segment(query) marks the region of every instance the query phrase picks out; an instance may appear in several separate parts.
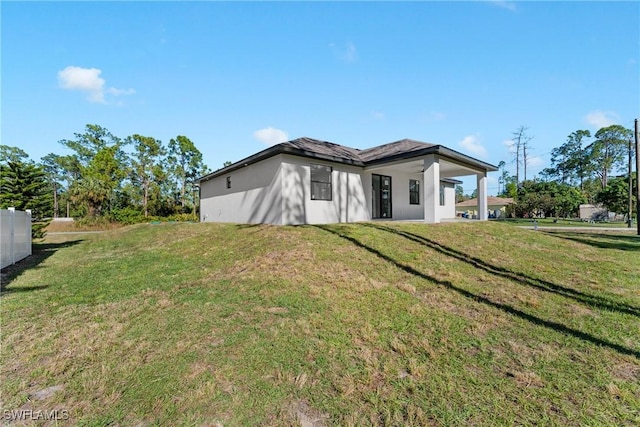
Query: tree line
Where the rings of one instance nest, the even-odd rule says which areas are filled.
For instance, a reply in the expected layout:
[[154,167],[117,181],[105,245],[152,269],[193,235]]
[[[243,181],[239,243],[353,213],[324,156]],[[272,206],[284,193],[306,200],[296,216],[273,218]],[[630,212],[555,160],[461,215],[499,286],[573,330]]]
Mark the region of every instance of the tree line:
[[170,140],[167,145],[155,138],[136,134],[121,138],[114,135],[105,128],[94,124],[88,124],[82,133],[75,133],[74,138],[58,141],[62,146],[70,150],[72,154],[62,155],[51,153],[41,158],[39,162],[30,159],[28,154],[20,148],[0,144],[0,207],[5,208],[11,206],[21,210],[31,209],[34,218],[41,218],[67,216],[84,218],[90,221],[101,219],[126,223],[136,222],[153,217],[163,217],[195,215],[199,204],[197,188],[193,181],[209,171],[203,160],[202,154],[190,139],[181,135]]
[[[522,125],[514,133],[512,154],[517,173],[511,175],[506,168],[506,161],[499,162],[499,196],[512,197],[516,201],[512,213],[519,217],[530,217],[539,215],[561,217],[577,217],[579,205],[584,203],[601,204],[611,211],[628,217],[629,195],[629,176],[633,177],[632,192],[636,194],[633,163],[636,154],[633,142],[633,131],[620,125],[612,125],[599,129],[593,136],[589,130],[577,130],[568,135],[565,142],[551,151],[551,164],[530,181],[526,179],[527,154],[530,150],[530,141],[534,138],[528,135],[528,129]],[[632,196],[632,217],[636,197]],[[524,180],[520,179],[521,166],[524,171]]]

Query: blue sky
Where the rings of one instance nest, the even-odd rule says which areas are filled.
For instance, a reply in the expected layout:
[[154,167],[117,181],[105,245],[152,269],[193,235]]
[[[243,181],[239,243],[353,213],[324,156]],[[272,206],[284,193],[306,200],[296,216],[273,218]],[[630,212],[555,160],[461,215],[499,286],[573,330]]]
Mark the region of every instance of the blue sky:
[[[188,136],[202,152],[209,168],[218,169],[226,160],[237,161],[280,141],[306,136],[362,149],[406,138],[441,144],[491,163],[506,161],[509,169],[515,170],[507,144],[514,130],[524,124],[532,138],[528,178],[550,164],[550,151],[577,129],[595,130],[615,122],[629,128],[640,114],[640,2],[518,2],[478,1],[462,2],[1,2],[2,46],[2,144],[20,147],[36,160],[49,153],[68,153],[58,142],[84,130],[85,124],[99,124],[121,138],[136,133],[167,142],[178,135]],[[488,183],[491,195],[497,192],[497,172]],[[476,185],[465,182],[465,192],[471,192]]]

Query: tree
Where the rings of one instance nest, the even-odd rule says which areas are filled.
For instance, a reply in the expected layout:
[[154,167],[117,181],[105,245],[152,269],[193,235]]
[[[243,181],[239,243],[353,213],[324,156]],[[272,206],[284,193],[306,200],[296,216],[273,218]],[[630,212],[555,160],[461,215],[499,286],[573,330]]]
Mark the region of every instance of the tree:
[[96,216],[102,213],[105,206],[110,207],[111,201],[117,198],[116,192],[121,186],[123,178],[127,175],[126,166],[126,155],[122,149],[124,143],[104,128],[98,125],[87,125],[84,133],[75,133],[76,140],[60,140],[61,144],[73,150],[74,154],[65,157],[64,162],[70,173],[71,181],[69,185],[69,191],[72,201],[85,204],[86,212],[91,216]]
[[607,188],[608,177],[612,170],[623,165],[627,151],[627,140],[632,136],[632,131],[619,125],[613,125],[598,130],[595,135],[596,139],[589,147],[589,158],[597,175],[600,179],[602,189]]
[[463,187],[460,185],[456,185],[455,188],[455,202],[457,203],[461,202],[465,200]]
[[142,201],[144,216],[148,217],[148,209],[150,192],[153,185],[157,186],[157,183],[162,175],[162,169],[161,162],[165,152],[161,142],[151,137],[146,137],[136,134],[127,138],[128,143],[133,145],[134,149],[133,159],[131,163],[132,181],[140,183],[142,192]]
[[518,190],[515,207],[516,215],[522,217],[526,216],[533,217],[541,214],[547,217],[553,216],[562,217],[567,217],[574,216],[578,211],[580,205],[586,201],[582,193],[577,189],[567,184],[563,184],[553,181],[549,182],[537,181],[525,181]]
[[9,162],[30,162],[28,154],[23,150],[17,147],[10,146],[4,145],[0,145],[0,164],[6,164]]
[[44,171],[50,187],[50,191],[52,191],[53,199],[53,215],[56,219],[59,215],[59,200],[60,192],[63,187],[61,182],[65,180],[64,171],[65,173],[65,159],[61,156],[51,153],[41,158],[41,164]]
[[203,161],[202,154],[188,138],[184,136],[177,136],[176,139],[171,139],[168,145],[169,151],[168,161],[171,171],[179,186],[179,199],[181,207],[184,209],[186,205],[187,186],[194,181],[197,177],[202,175],[206,172],[207,168]]
[[[628,192],[629,186],[626,178],[622,177],[618,177],[609,180],[606,188],[597,193],[595,199],[597,203],[600,203],[610,211],[618,213],[628,213]],[[632,197],[633,206],[636,206],[635,197]],[[635,194],[635,188],[633,188],[633,194]]]
[[556,179],[561,183],[565,183],[574,185],[579,182],[580,188],[584,189],[584,181],[590,172],[588,153],[583,147],[583,142],[592,136],[588,130],[579,130],[572,133],[567,137],[567,141],[559,147],[555,148],[551,151],[551,159],[552,167],[544,170],[543,174]]
[[11,160],[0,165],[0,206],[3,208],[14,207],[19,210],[24,210],[31,209],[33,218],[43,218],[50,215],[52,210],[51,196],[49,192],[49,186],[43,168],[31,162],[11,161]]
[[519,186],[520,180],[520,164],[524,164],[524,180],[526,180],[526,169],[528,158],[529,143],[534,137],[527,135],[528,128],[522,125],[512,133],[513,137],[512,139],[513,145],[513,153],[515,157],[516,169],[516,185]]

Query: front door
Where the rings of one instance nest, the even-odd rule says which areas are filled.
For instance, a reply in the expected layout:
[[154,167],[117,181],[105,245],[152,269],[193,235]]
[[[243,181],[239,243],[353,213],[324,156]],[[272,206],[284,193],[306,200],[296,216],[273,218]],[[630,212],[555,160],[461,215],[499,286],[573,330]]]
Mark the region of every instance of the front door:
[[372,201],[373,219],[388,218],[392,218],[391,185],[391,177],[382,175],[372,174]]

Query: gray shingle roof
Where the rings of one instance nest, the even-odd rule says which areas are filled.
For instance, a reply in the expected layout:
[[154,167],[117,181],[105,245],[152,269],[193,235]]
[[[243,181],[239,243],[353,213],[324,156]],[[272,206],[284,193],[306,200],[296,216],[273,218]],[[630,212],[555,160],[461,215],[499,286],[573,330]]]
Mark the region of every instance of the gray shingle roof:
[[373,165],[435,153],[457,159],[459,161],[468,162],[487,170],[498,170],[495,166],[489,164],[470,157],[440,145],[431,144],[409,139],[404,139],[364,150],[356,149],[333,143],[305,137],[296,139],[278,144],[228,166],[197,179],[198,182],[205,181],[279,154],[288,154],[361,166]]
[[429,148],[437,146],[435,145],[409,139],[403,139],[398,141],[360,151],[359,154],[363,162],[370,162],[384,159],[390,157],[423,150]]
[[302,137],[279,144],[276,146],[288,147],[294,150],[301,150],[309,153],[318,155],[318,154],[336,158],[348,160],[352,162],[361,162],[362,160],[359,155],[359,150],[326,141],[321,141],[306,137]]

